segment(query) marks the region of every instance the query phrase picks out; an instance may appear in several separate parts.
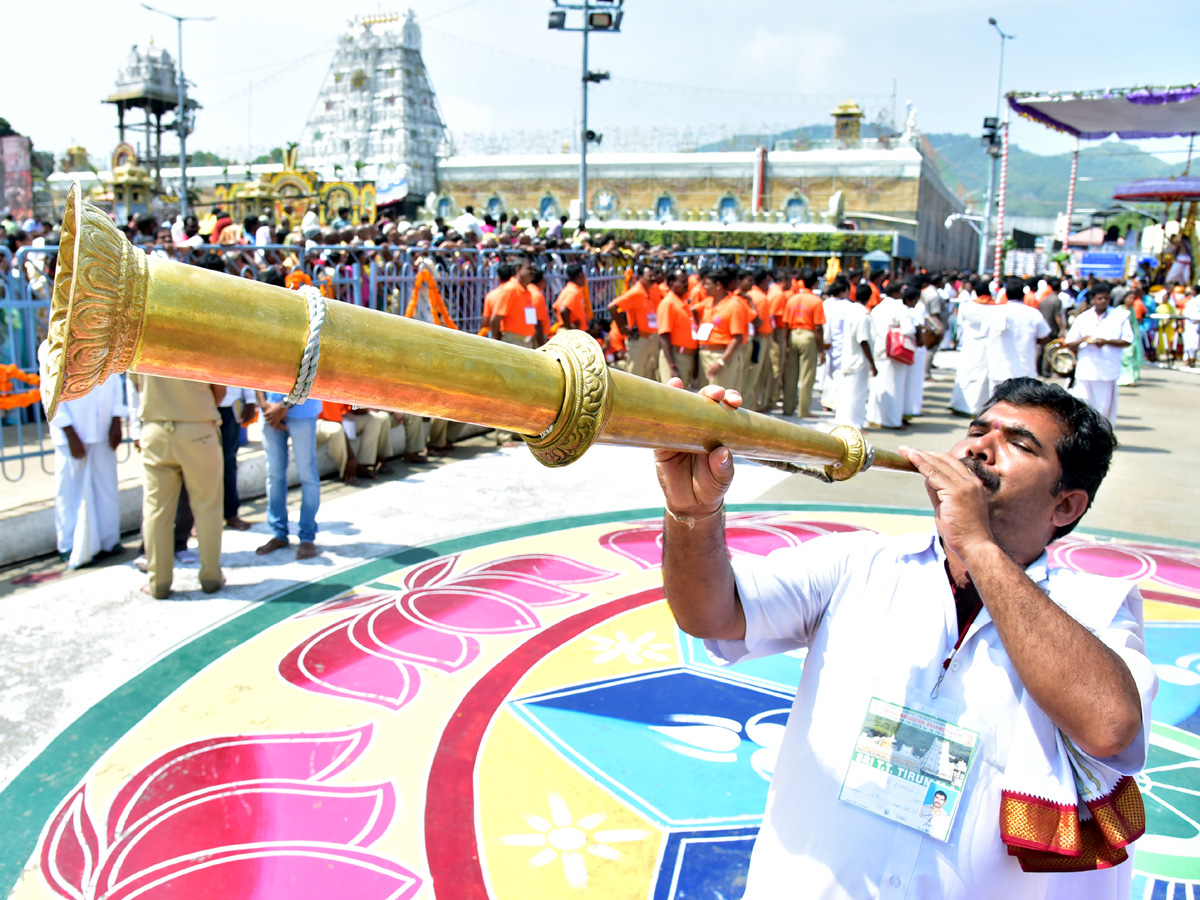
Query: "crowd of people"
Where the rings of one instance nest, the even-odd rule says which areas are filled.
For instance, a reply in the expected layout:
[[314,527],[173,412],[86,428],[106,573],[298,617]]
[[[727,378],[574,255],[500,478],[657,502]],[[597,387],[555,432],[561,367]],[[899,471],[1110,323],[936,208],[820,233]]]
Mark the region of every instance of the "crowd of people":
[[[216,207],[203,220],[193,216],[163,224],[144,216],[130,223],[126,233],[148,253],[295,289],[312,283],[355,246],[414,248],[443,260],[463,249],[490,250],[495,282],[478,312],[481,336],[535,349],[561,329],[585,329],[601,344],[609,363],[635,375],[697,390],[708,383],[739,391],[746,409],[804,418],[820,416],[861,429],[898,428],[923,413],[924,391],[938,349],[960,350],[950,407],[956,413],[974,417],[998,384],[1012,377],[1053,376],[1042,349],[1051,341],[1077,359],[1070,389],[1113,422],[1117,415],[1117,385],[1136,383],[1143,360],[1182,360],[1194,367],[1200,326],[1200,302],[1194,288],[1174,285],[1150,293],[1141,277],[1115,287],[1093,280],[1008,279],[1000,283],[951,272],[841,270],[836,260],[823,269],[713,265],[672,248],[628,244],[610,235],[567,234],[562,219],[518,228],[505,217],[477,219],[470,209],[453,221],[410,227],[405,221],[351,224],[348,209],[323,228],[310,213],[296,227],[251,216],[238,224]],[[449,422],[313,400],[288,408],[281,396],[221,385],[157,386],[162,379],[144,376],[62,405],[50,424],[59,485],[58,550],[73,567],[120,550],[115,455],[125,415],[133,417],[146,470],[144,563],[155,597],[169,594],[173,561],[199,562],[204,590],[219,588],[220,527],[245,530],[237,494],[237,457],[248,424],[260,417],[266,454],[269,538],[258,553],[273,553],[289,545],[286,472],[290,450],[302,482],[298,558],[314,557],[319,487],[317,446],[327,446],[340,478],[350,484],[390,472],[390,457],[417,464],[447,452]],[[598,257],[623,274],[623,288],[600,300],[591,295]],[[37,222],[17,230],[19,243],[55,244],[54,226]],[[392,447],[392,426],[404,424],[404,450]],[[427,304],[408,312],[438,323]],[[47,255],[43,277],[53,277],[53,256]],[[198,557],[187,548],[192,533],[200,546]],[[496,431],[498,445],[517,436]],[[547,282],[553,265],[557,291]],[[197,427],[206,437],[188,440]]]

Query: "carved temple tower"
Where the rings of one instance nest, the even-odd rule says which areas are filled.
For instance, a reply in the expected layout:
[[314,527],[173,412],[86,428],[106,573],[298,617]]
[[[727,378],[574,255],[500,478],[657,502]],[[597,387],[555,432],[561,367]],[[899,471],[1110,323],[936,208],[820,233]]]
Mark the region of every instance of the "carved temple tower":
[[341,36],[330,68],[300,143],[300,163],[327,178],[374,179],[380,204],[408,197],[423,199],[427,193],[436,190],[436,157],[447,135],[422,58],[420,30],[411,9],[403,19],[397,14],[366,16],[351,21],[349,30]]

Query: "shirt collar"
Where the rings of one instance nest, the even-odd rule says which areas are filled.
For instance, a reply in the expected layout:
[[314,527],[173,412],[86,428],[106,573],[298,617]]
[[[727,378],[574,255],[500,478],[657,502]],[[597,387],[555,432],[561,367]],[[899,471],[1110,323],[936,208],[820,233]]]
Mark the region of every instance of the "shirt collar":
[[[936,527],[927,532],[918,532],[904,535],[897,539],[901,556],[919,556],[930,551],[939,563],[945,564],[946,555]],[[1035,583],[1044,588],[1048,582],[1050,570],[1047,551],[1044,549],[1040,555],[1025,568],[1025,574]]]

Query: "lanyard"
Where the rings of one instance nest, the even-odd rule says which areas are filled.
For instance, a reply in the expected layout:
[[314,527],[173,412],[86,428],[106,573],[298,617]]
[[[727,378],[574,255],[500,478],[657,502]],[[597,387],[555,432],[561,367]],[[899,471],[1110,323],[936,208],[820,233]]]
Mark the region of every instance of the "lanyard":
[[[956,642],[948,655],[943,662],[936,682],[930,694],[930,699],[936,699],[942,683],[954,657],[960,648],[967,633],[983,607],[982,598],[976,600],[974,608],[961,628]],[[952,577],[950,581],[951,590],[956,602],[956,610],[957,612],[958,589]]]

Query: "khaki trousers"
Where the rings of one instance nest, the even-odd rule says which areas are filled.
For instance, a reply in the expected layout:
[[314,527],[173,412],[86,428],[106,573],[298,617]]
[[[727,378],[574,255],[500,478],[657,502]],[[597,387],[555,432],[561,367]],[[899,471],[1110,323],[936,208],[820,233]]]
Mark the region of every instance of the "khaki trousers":
[[713,377],[707,376],[708,367],[714,362],[722,358],[724,351],[718,351],[701,348],[699,352],[699,367],[703,384],[714,384],[719,385],[727,389],[740,390],[742,384],[744,355],[741,348],[734,354],[732,359]]
[[338,468],[339,477],[344,478],[345,470],[348,460],[348,439],[340,422],[334,422],[318,418],[316,425],[316,441],[317,447],[327,443],[330,454]]
[[168,422],[150,421],[143,423],[141,439],[145,478],[143,529],[151,594],[158,599],[167,599],[172,586],[174,555],[174,525],[181,484],[186,485],[194,518],[200,559],[200,581],[202,590],[210,593],[220,589],[222,578],[220,562],[223,521],[223,459],[221,442],[217,422]]
[[770,359],[772,368],[770,393],[768,398],[770,406],[782,400],[782,374],[784,370],[784,361],[786,354],[786,344],[790,335],[786,328],[780,327],[772,332],[770,344]]
[[[697,367],[698,354],[685,355],[673,347],[673,355],[685,389],[694,390],[698,388]],[[658,365],[658,380],[665,384],[672,377],[666,354],[661,352],[661,346]]]
[[[738,352],[744,353],[743,378],[741,386],[738,388],[743,397],[745,409],[755,409],[755,388],[761,372],[766,350],[762,338],[756,335],[745,342]],[[756,347],[758,362],[754,361]]]
[[428,445],[434,448],[443,449],[448,446],[448,420],[433,417],[430,421],[430,430],[428,440]]
[[[790,336],[790,345],[784,371],[784,399],[783,408],[786,415],[798,414],[802,418],[811,415],[812,397],[816,374],[819,351],[815,331],[806,329],[792,329]],[[797,411],[797,399],[800,405]]]
[[630,373],[641,377],[653,380],[657,377],[660,343],[657,335],[648,336],[642,335],[636,338],[628,337],[626,341],[626,353],[625,370]]

